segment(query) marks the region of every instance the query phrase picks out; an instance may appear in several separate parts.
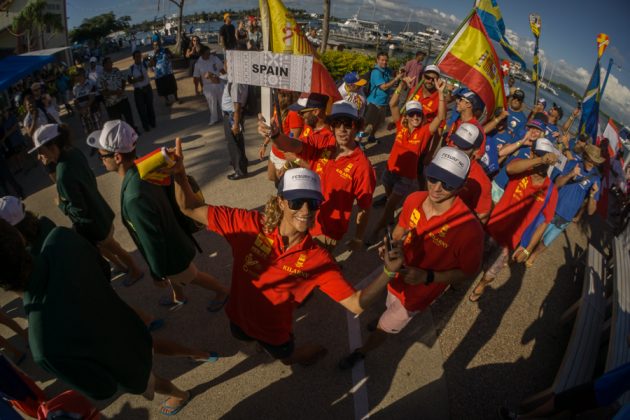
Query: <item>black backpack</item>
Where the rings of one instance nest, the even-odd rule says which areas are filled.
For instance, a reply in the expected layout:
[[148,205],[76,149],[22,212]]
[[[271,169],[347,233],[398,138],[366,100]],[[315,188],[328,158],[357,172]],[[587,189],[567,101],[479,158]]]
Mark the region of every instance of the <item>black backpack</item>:
[[366,97],[371,93],[371,77],[372,71],[375,69],[371,69],[361,75],[360,76],[361,79],[365,79],[367,83],[361,88],[363,88],[363,92]]

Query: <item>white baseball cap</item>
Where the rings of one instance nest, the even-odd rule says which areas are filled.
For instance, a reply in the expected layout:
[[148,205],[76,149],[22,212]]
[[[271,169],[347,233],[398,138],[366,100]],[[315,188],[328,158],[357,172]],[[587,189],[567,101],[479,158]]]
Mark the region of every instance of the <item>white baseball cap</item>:
[[470,158],[462,151],[452,147],[441,147],[438,151],[426,170],[426,176],[439,180],[446,186],[455,189],[460,188],[465,182],[467,178],[470,166]]
[[34,152],[42,146],[60,135],[58,124],[46,124],[39,127],[35,132],[32,139],[33,139],[34,147],[27,152],[30,154]]
[[356,106],[352,103],[348,101],[344,100],[340,100],[333,103],[330,115],[326,116],[326,123],[332,121],[341,117],[347,117],[357,121],[358,117],[358,111]]
[[26,213],[25,214],[24,206],[22,202],[19,198],[12,196],[5,196],[0,199],[0,218],[4,220],[13,226],[14,226],[21,222],[24,218]]
[[408,101],[405,105],[405,112],[408,113],[413,110],[423,111],[422,110],[422,105],[419,101],[411,100],[412,101]]
[[436,65],[427,65],[424,69],[423,73],[432,72],[436,73],[439,76],[441,76],[441,72],[438,66]]
[[483,138],[482,134],[479,129],[475,124],[467,123],[462,123],[458,129],[450,136],[451,141],[459,148],[463,150],[468,150],[480,147]]
[[86,141],[89,146],[94,148],[106,150],[110,152],[127,153],[135,150],[138,136],[134,129],[128,124],[121,120],[112,120],[106,122],[101,130],[93,131],[88,137]]
[[536,140],[536,141],[534,149],[537,155],[543,155],[547,153],[555,153],[556,149],[551,141],[545,138],[540,138]]
[[303,198],[309,198],[323,201],[323,196],[321,192],[320,178],[316,173],[311,170],[304,168],[297,168],[293,169],[290,169],[285,172],[278,185],[278,194],[288,200],[293,200]]

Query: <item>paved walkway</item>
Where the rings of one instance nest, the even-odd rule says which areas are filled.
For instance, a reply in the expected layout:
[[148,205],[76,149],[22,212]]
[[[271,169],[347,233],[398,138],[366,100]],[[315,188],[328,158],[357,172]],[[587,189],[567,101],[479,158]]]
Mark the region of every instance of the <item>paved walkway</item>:
[[[191,301],[179,311],[169,312],[156,304],[163,291],[146,279],[127,289],[117,280],[113,286],[126,301],[166,320],[166,326],[155,334],[190,346],[219,351],[221,358],[216,364],[201,364],[178,358],[156,357],[156,372],[174,380],[182,388],[193,389],[195,396],[179,418],[346,419],[376,418],[401,419],[489,418],[495,415],[496,407],[506,401],[514,402],[551,384],[567,339],[567,330],[556,324],[560,315],[574,300],[580,287],[572,280],[574,266],[568,263],[577,247],[584,247],[584,236],[571,226],[566,237],[560,239],[538,261],[536,267],[525,272],[520,266],[505,271],[477,305],[466,300],[471,284],[457,290],[450,289],[430,310],[416,317],[404,332],[392,339],[351,372],[338,371],[336,362],[366,335],[365,325],[382,312],[384,299],[356,320],[320,292],[296,313],[295,331],[297,343],[316,342],[327,345],[330,354],[314,368],[288,367],[231,338],[225,313],[211,314],[204,309],[212,294],[190,285],[186,290]],[[157,99],[158,128],[140,136],[138,150],[141,155],[163,145],[172,145],[176,136],[183,137],[186,168],[200,183],[207,202],[251,209],[260,207],[275,190],[266,177],[266,161],[260,162],[256,156],[261,141],[255,130],[255,118],[246,119],[245,134],[251,177],[241,181],[228,181],[229,161],[221,124],[209,128],[207,106],[203,97],[193,95],[192,80],[180,72],[177,76],[182,103],[167,108]],[[27,209],[49,217],[61,225],[69,225],[68,219],[53,205],[56,191],[39,166],[19,178],[28,191]],[[226,242],[216,234],[201,231],[196,236],[204,251],[194,262],[228,284],[231,270],[231,255]],[[138,396],[122,395],[96,403],[107,417],[126,419],[159,418],[159,401],[149,402]],[[381,266],[374,252],[350,252],[338,251],[346,277],[357,285]],[[98,180],[100,190],[119,216],[120,177],[105,172],[95,156],[89,160]],[[30,357],[22,367],[53,394],[67,388],[34,365]],[[390,137],[367,151],[380,176],[391,142]],[[117,216],[115,223],[117,239],[145,265]],[[14,315],[23,313],[17,297],[3,291],[0,305]],[[88,153],[78,121],[68,118],[76,136],[75,144]],[[115,63],[121,70],[130,66],[129,58]]]

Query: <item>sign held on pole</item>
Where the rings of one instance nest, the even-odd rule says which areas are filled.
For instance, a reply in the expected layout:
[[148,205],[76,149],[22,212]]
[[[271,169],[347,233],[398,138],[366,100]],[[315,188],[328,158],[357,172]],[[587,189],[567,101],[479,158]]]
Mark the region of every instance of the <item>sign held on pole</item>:
[[228,78],[229,82],[302,92],[310,92],[311,84],[313,64],[313,57],[306,55],[278,54],[267,51],[246,51],[228,50],[225,55],[228,62]]

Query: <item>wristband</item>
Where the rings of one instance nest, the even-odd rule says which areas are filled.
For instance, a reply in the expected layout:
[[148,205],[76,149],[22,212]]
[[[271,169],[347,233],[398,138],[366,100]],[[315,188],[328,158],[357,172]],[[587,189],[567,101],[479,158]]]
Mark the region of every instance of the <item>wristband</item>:
[[532,254],[525,248],[523,248],[523,252],[526,256],[526,257],[530,258],[528,257]]
[[296,158],[294,161],[294,163],[298,164],[298,165],[303,161],[299,158]]
[[396,272],[390,272],[384,265],[383,270],[384,274],[385,273],[387,277],[391,279],[395,278],[398,273]]
[[426,270],[427,274],[426,279],[424,284],[427,285],[432,284],[435,278],[435,274],[434,271],[430,270]]

